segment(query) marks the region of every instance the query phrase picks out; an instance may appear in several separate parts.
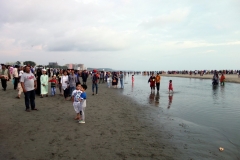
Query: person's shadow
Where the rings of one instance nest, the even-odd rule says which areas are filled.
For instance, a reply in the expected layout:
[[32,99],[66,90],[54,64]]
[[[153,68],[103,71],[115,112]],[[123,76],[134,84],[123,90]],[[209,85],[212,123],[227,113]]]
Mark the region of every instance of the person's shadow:
[[173,95],[174,94],[169,94],[168,98],[169,98],[168,108],[169,110],[172,104],[173,96]]

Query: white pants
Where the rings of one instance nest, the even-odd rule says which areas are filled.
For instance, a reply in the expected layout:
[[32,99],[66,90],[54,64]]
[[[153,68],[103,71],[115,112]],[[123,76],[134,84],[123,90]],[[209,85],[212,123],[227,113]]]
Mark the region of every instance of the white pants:
[[80,113],[81,110],[82,112],[82,105],[80,105],[80,102],[73,102],[73,106],[76,113]]
[[82,115],[81,116],[83,121],[85,121],[85,108],[87,107],[82,107]]
[[85,112],[86,104],[86,100],[82,100],[81,105],[81,107],[82,111],[81,109],[82,113],[81,116],[83,121],[85,121]]

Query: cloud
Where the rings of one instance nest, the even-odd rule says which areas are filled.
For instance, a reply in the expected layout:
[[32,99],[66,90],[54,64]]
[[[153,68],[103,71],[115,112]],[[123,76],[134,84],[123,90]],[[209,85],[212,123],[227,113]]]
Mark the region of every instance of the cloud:
[[[46,56],[51,61],[59,61],[59,63],[78,63],[79,60],[71,57],[83,57],[87,66],[95,65],[96,66],[108,65],[116,68],[123,67],[135,67],[139,69],[146,66],[153,70],[152,60],[157,64],[160,57],[164,68],[173,67],[167,63],[172,57],[176,57],[184,62],[187,56],[194,54],[194,57],[203,57],[203,55],[215,52],[225,59],[230,54],[238,56],[240,49],[240,42],[239,35],[240,21],[238,21],[240,15],[239,4],[238,0],[220,1],[203,1],[199,2],[188,0],[154,0],[150,1],[140,0],[122,0],[118,1],[106,0],[52,0],[48,1],[36,0],[0,0],[0,49],[1,61],[10,61],[13,56],[23,59],[30,59],[34,60],[38,63],[46,64]],[[117,61],[110,62],[108,59],[113,59],[117,57]],[[92,62],[92,58],[100,59],[97,62]],[[107,59],[101,59],[104,55]],[[132,65],[134,59],[137,62]],[[176,60],[176,65],[180,66]]]
[[180,23],[186,19],[190,12],[191,11],[187,8],[183,9],[178,9],[174,10],[167,14],[163,14],[157,17],[151,18],[141,23],[140,26],[143,26],[145,28],[162,27],[167,25]]

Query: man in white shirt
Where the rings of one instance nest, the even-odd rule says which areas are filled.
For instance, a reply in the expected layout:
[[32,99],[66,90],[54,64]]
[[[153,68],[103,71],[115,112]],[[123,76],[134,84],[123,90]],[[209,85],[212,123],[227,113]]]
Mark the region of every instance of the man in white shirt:
[[27,66],[25,68],[25,74],[24,72],[21,76],[21,80],[20,78],[21,85],[25,96],[25,101],[26,111],[29,112],[30,112],[29,105],[29,100],[30,102],[32,111],[33,110],[34,110],[38,111],[39,110],[35,108],[35,90],[37,87],[37,82],[35,77],[33,73],[31,73],[30,68],[31,67]]

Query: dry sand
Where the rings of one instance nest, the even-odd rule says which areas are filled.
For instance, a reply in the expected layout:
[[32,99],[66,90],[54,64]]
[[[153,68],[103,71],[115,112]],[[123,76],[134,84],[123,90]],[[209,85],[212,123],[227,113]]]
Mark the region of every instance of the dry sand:
[[86,124],[80,124],[74,120],[75,114],[71,101],[65,101],[63,97],[59,95],[52,97],[45,97],[42,99],[36,96],[36,106],[40,111],[25,112],[24,95],[21,96],[21,99],[16,99],[17,91],[13,91],[13,86],[9,81],[7,91],[0,90],[1,105],[0,106],[0,137],[1,141],[0,146],[0,160],[10,159],[17,160],[49,160],[47,159],[64,160],[81,159],[98,160],[149,159],[177,159],[182,153],[169,140],[173,136],[164,130],[164,125],[153,123],[150,115],[152,111],[149,106],[139,105],[134,101],[120,93],[122,89],[110,89],[106,88],[105,84],[101,84],[99,88],[99,95],[91,96],[91,85],[88,84],[88,88],[87,93],[88,95],[86,113]]
[[[194,75],[184,74],[161,74],[161,76],[174,77],[189,78],[205,79],[212,79],[213,77],[213,75],[205,75],[201,76],[198,74],[196,75],[192,74]],[[227,75],[226,73],[225,77],[225,79],[226,77],[225,82],[240,83],[240,77],[239,79],[238,75]]]

